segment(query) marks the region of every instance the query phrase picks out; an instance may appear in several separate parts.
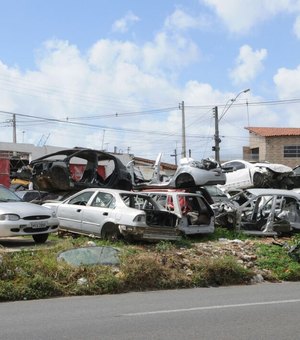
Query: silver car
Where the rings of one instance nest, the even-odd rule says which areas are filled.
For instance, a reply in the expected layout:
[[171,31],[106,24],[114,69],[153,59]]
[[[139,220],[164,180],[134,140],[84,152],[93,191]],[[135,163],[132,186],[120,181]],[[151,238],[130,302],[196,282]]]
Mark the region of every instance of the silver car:
[[193,189],[195,190],[205,185],[210,185],[225,184],[226,180],[226,176],[219,164],[212,159],[203,159],[200,161],[196,161],[191,158],[187,158],[181,159],[180,164],[173,176],[165,176],[160,173],[161,155],[160,153],[155,163],[153,174],[151,180],[147,180],[143,179],[142,174],[133,164],[132,162],[127,165],[133,180],[133,190],[158,189]]
[[0,237],[7,237],[31,235],[36,243],[45,243],[49,234],[58,231],[59,221],[56,217],[55,213],[49,209],[32,203],[22,201],[16,194],[0,184]]
[[55,211],[60,221],[60,229],[65,231],[98,237],[113,240],[123,237],[136,239],[157,240],[175,240],[180,238],[177,226],[177,216],[161,207],[150,197],[144,194],[133,192],[113,189],[95,188],[89,188],[81,191],[71,196],[62,202],[54,202],[44,203],[43,205]]
[[292,190],[261,188],[254,188],[241,191],[230,198],[228,202],[223,202],[220,206],[219,212],[216,215],[216,224],[227,228],[236,230],[250,235],[271,236],[276,236],[300,231],[300,194]]

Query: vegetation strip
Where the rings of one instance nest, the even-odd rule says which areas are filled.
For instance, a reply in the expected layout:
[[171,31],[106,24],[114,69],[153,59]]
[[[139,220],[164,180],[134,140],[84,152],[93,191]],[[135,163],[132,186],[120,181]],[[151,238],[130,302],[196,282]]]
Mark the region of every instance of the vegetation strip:
[[[142,243],[128,244],[121,241],[113,243],[101,240],[82,237],[74,238],[70,236],[62,238],[53,235],[45,245],[34,245],[29,249],[21,249],[15,252],[7,251],[3,248],[0,249],[0,301],[12,301],[67,296],[112,294],[136,291],[233,285],[240,284],[248,284],[266,281],[274,282],[283,281],[300,281],[300,263],[289,255],[290,248],[299,243],[300,235],[280,239],[266,238],[248,238],[244,235],[218,227],[216,232],[206,237],[190,238],[175,242],[162,241],[157,243]],[[83,265],[75,266],[56,259],[62,251],[90,246],[91,244],[99,246],[112,246],[118,249],[120,265]]]

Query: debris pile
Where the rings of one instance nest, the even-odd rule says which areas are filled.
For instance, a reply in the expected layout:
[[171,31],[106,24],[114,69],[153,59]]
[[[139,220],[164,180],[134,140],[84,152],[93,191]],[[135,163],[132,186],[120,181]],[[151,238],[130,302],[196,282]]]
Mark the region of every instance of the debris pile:
[[[236,258],[237,262],[245,268],[250,269],[254,274],[254,276],[250,283],[257,283],[265,281],[274,281],[274,278],[270,271],[264,269],[260,269],[256,264],[257,257],[256,252],[256,247],[257,241],[247,240],[243,241],[238,239],[233,240],[225,239],[220,239],[217,241],[211,241],[200,243],[195,243],[191,249],[181,248],[176,250],[163,252],[158,254],[159,260],[162,264],[179,270],[183,270],[187,276],[193,276],[193,265],[199,261],[199,259],[219,259],[230,256]],[[275,240],[272,238],[267,238],[261,241],[270,244]]]

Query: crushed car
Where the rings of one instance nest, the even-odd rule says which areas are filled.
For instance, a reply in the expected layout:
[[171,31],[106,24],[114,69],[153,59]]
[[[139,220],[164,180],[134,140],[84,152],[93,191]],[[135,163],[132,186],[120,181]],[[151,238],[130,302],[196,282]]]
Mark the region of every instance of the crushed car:
[[242,160],[233,160],[221,164],[222,169],[226,174],[226,183],[222,187],[223,190],[253,188],[251,187],[260,188],[271,188],[290,189],[293,185],[290,177],[293,173],[292,168],[282,164],[270,163],[266,162],[260,163],[250,162]]
[[170,190],[166,191],[143,191],[166,209],[176,214],[179,219],[178,228],[182,234],[187,235],[208,234],[213,233],[215,229],[214,222],[214,212],[202,194],[198,193],[192,193],[181,191]]
[[127,190],[131,190],[132,186],[130,173],[127,170],[125,165],[116,157],[109,153],[91,149],[77,147],[72,149],[68,149],[46,155],[34,160],[30,164],[32,171],[32,181],[35,188],[49,192],[68,191],[79,191],[86,188],[93,187],[113,188]]
[[216,214],[216,225],[230,229],[234,229],[251,235],[272,236],[287,234],[300,231],[300,194],[292,190],[252,188],[244,190],[230,198],[228,202],[224,202],[219,206],[219,210]]
[[60,230],[63,231],[97,237],[105,239],[114,240],[121,238],[152,241],[159,240],[176,240],[180,239],[180,235],[177,225],[177,215],[163,208],[150,197],[144,194],[135,192],[112,189],[96,188],[89,188],[81,191],[71,196],[62,202],[52,202],[44,203],[43,206],[52,209],[56,214],[60,222]]
[[177,168],[176,172],[171,176],[162,175],[160,169],[160,165],[162,154],[159,154],[154,165],[153,175],[151,179],[149,180],[144,179],[142,174],[137,167],[136,169],[132,161],[128,166],[128,168],[131,173],[133,181],[133,190],[154,189],[195,189],[204,185],[208,185],[225,184],[226,180],[226,177],[218,163],[212,159],[204,159],[201,161],[196,161],[191,158],[185,158],[180,161],[180,164]]
[[33,240],[37,243],[44,243],[47,241],[49,233],[57,232],[59,224],[59,221],[54,212],[47,208],[31,203],[22,201],[16,194],[0,184],[0,237],[32,236]]

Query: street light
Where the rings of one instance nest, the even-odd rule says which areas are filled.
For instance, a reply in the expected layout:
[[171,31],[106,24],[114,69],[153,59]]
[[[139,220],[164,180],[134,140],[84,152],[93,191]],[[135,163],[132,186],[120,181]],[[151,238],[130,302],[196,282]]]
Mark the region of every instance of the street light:
[[214,136],[215,144],[212,148],[213,151],[215,151],[215,159],[219,164],[220,160],[220,147],[219,145],[221,141],[219,134],[219,123],[220,121],[224,116],[233,104],[241,94],[246,93],[250,91],[250,89],[245,89],[237,94],[234,99],[229,99],[226,103],[220,116],[219,118],[218,115],[218,106],[214,107],[213,112],[214,110],[215,126],[215,134]]
[[[235,98],[231,99],[229,99],[225,105],[221,115],[219,118],[219,122],[223,117],[233,104],[236,100],[241,94],[246,93],[250,91],[250,89],[245,89],[247,90],[244,90],[238,93]],[[228,106],[229,101],[230,103]]]

